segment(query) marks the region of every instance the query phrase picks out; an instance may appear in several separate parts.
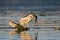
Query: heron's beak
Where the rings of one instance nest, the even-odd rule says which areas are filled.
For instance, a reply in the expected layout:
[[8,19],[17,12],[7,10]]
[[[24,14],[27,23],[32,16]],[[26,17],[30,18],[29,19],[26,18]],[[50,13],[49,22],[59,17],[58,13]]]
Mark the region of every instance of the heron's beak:
[[38,26],[37,16],[35,16],[35,26]]

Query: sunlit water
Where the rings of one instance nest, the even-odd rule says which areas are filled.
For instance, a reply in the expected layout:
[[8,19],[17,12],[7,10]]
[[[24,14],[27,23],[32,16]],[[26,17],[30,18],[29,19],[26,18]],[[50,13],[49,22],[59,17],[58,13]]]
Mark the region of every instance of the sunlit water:
[[[60,27],[60,25],[58,25],[56,26],[54,23],[54,21],[57,21],[57,24],[60,24],[60,20],[59,16],[49,16],[41,17],[43,16],[38,16],[38,24],[39,26],[38,27],[42,27],[42,29],[31,29],[27,31],[30,36],[35,40],[36,40],[35,38],[36,36],[35,37],[36,32],[38,32],[37,39],[37,40],[56,40],[60,40],[60,31],[59,30],[55,30],[52,28],[43,28],[45,27]],[[22,40],[21,37],[21,35],[17,33],[13,33],[15,32],[15,28],[14,30],[12,29],[0,29],[0,40]],[[7,16],[9,17],[0,17],[0,27],[10,27],[8,23],[9,21],[10,20],[14,20],[12,21],[18,22],[18,19],[21,17],[17,16],[19,17],[13,17]],[[34,24],[34,20],[33,22],[29,22],[31,23],[26,27],[37,27],[33,25]],[[55,25],[52,26],[53,23]],[[14,34],[11,34],[12,33]]]
[[[30,34],[30,36],[32,36],[33,39],[35,39],[35,33],[38,32],[38,35],[37,35],[37,40],[60,40],[60,31],[57,30],[53,30],[53,29],[38,29],[38,31],[36,31],[37,29],[36,30],[34,29],[34,30],[30,30],[30,31],[28,31],[28,34]],[[21,36],[20,36],[21,35],[16,33],[16,34],[11,34],[11,32],[16,31],[12,29],[2,29],[0,30],[0,40],[21,40]],[[35,30],[35,31],[34,30]]]
[[[27,32],[34,40],[36,40],[35,37],[36,32],[38,32],[38,35],[37,35],[37,40],[60,40],[60,30],[55,30],[53,28],[44,28],[44,27],[60,27],[60,1],[59,0],[57,1],[57,0],[47,0],[45,1],[45,0],[34,0],[33,2],[32,0],[25,0],[23,1],[23,0],[12,0],[10,1],[10,0],[0,0],[0,8],[1,10],[0,10],[0,27],[10,27],[9,24],[8,24],[9,20],[13,20],[13,21],[18,23],[19,18],[21,18],[27,15],[28,13],[33,12],[36,13],[38,17],[38,24],[39,26],[38,27],[42,27],[42,29],[31,29],[27,31]],[[13,29],[5,29],[5,28],[2,29],[0,28],[0,40],[23,40],[21,39],[21,35],[15,32],[15,29],[13,30]],[[34,21],[33,22],[30,22],[30,24],[27,27],[36,27],[34,26]],[[45,11],[46,14],[46,16],[40,16],[40,13],[43,12],[44,13],[43,11]],[[53,13],[55,13],[53,14]],[[55,15],[53,16],[53,15]],[[56,15],[58,15],[56,16]]]

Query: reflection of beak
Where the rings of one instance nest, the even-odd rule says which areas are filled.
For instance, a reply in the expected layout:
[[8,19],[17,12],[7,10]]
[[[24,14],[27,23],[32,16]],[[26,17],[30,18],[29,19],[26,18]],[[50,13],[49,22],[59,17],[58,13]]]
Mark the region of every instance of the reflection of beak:
[[22,40],[34,40],[32,38],[28,33],[27,31],[27,33],[23,32],[22,31],[20,35]]

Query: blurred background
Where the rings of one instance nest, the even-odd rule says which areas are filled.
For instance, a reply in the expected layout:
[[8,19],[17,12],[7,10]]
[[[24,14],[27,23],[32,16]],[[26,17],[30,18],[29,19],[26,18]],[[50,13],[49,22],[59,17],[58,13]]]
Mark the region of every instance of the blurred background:
[[[8,22],[9,22],[9,20],[12,20],[16,22],[18,22],[19,18],[21,18],[28,14],[27,14],[32,12],[35,13],[38,17],[39,24],[41,27],[43,26],[43,27],[46,26],[46,27],[49,26],[52,27],[52,26],[57,26],[58,25],[58,27],[60,26],[59,24],[60,24],[60,0],[0,0],[0,27],[9,27]],[[58,24],[56,25],[56,24]],[[32,24],[32,23],[31,24]]]

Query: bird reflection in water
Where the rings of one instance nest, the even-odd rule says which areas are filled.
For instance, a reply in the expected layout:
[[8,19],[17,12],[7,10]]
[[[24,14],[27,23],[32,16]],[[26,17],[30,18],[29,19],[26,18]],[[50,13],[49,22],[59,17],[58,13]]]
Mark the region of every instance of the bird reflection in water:
[[20,34],[22,40],[33,40],[33,39],[29,33],[27,32],[21,32],[21,36]]
[[13,30],[11,31],[10,32],[10,36],[12,36],[18,33],[14,30]]
[[21,39],[22,40],[33,40],[32,36],[30,35],[28,31],[24,31],[20,32],[18,30],[14,30],[10,32],[10,35],[13,36],[17,34],[19,34],[19,35]]

